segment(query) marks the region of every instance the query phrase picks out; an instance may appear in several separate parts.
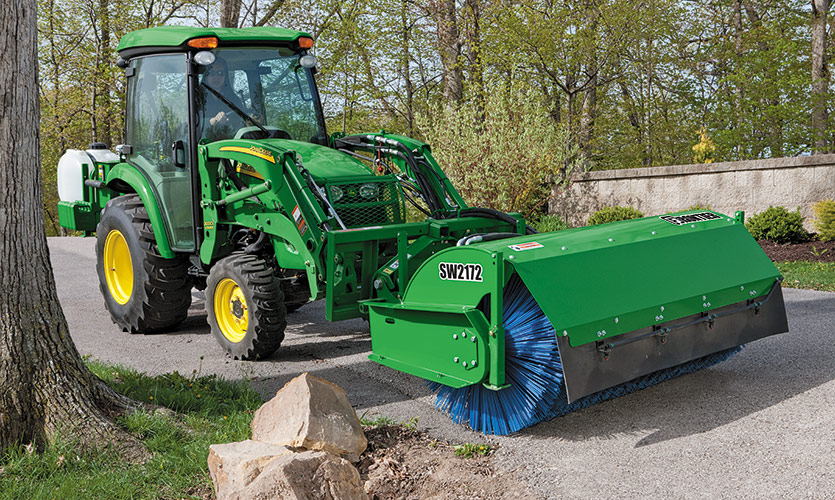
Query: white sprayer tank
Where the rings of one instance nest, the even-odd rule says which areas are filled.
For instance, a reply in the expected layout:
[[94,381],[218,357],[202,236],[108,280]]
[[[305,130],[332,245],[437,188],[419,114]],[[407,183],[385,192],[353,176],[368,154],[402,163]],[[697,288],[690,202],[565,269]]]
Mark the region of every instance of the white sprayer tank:
[[84,178],[82,174],[82,164],[88,164],[88,172],[96,167],[94,162],[107,163],[116,163],[120,160],[118,154],[106,149],[100,149],[76,150],[70,149],[60,158],[57,168],[57,178],[59,200],[72,202],[84,200]]

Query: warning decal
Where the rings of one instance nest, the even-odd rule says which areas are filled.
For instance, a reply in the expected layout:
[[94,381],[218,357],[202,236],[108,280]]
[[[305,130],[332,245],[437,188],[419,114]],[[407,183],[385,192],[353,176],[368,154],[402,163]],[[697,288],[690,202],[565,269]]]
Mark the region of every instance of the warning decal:
[[296,205],[292,212],[293,217],[295,221],[300,234],[302,235],[306,232],[307,226],[298,205]]
[[521,251],[534,249],[539,248],[543,248],[544,246],[537,242],[528,242],[526,243],[511,245],[508,247],[515,251]]

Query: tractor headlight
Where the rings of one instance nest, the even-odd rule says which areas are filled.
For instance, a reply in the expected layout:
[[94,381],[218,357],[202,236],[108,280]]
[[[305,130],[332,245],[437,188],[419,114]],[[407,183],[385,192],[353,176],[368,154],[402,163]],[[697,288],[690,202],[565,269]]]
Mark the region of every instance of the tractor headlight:
[[360,196],[366,199],[373,199],[378,197],[379,193],[379,185],[375,183],[368,183],[362,185],[359,190]]
[[342,199],[344,195],[344,192],[340,187],[336,186],[330,186],[330,192],[331,202],[335,203]]

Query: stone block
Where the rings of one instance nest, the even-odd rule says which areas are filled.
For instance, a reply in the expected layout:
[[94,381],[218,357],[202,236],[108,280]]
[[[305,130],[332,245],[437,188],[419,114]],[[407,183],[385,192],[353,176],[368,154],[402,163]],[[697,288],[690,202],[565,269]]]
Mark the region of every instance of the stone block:
[[248,485],[244,497],[230,497],[229,500],[266,500],[271,499],[294,500],[368,500],[368,496],[364,491],[359,473],[351,463],[341,457],[325,452],[315,450],[281,456],[270,462],[257,478]]
[[308,450],[318,450],[327,451],[356,462],[366,447],[367,441],[355,412],[351,406],[343,389],[326,380],[304,373],[289,382],[269,401],[256,411],[251,426],[254,440]]
[[209,465],[218,500],[367,500],[357,469],[347,460],[326,452],[308,452],[296,453],[286,447],[251,441],[217,445],[210,447]]
[[214,484],[218,500],[251,498],[245,495],[249,484],[256,479],[270,462],[279,457],[292,454],[292,450],[286,446],[282,446],[250,440],[246,441],[211,445],[208,458],[208,463],[210,475]]

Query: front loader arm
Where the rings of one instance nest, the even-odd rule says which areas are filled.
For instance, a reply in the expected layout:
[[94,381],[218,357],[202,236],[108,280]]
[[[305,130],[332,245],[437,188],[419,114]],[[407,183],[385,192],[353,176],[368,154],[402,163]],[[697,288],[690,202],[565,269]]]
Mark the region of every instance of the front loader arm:
[[205,265],[232,251],[227,229],[228,225],[250,228],[265,233],[271,237],[278,264],[285,268],[306,270],[311,288],[311,298],[320,297],[323,292],[324,266],[322,249],[326,231],[334,221],[326,215],[302,172],[302,168],[294,151],[276,146],[244,140],[225,140],[201,146],[199,164],[202,182],[201,205],[204,219],[203,230],[204,239],[200,249],[201,260]]

